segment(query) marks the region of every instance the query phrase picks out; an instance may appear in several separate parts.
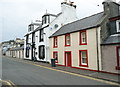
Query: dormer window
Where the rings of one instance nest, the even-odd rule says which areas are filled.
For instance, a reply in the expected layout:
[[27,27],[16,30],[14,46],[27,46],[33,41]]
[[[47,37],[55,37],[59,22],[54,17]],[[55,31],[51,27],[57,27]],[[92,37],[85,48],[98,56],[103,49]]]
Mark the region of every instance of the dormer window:
[[120,20],[117,20],[116,23],[117,32],[120,32]]
[[34,25],[29,25],[28,28],[28,32],[32,31],[33,29],[34,31]]
[[49,15],[44,15],[42,18],[42,24],[46,24],[50,22]]

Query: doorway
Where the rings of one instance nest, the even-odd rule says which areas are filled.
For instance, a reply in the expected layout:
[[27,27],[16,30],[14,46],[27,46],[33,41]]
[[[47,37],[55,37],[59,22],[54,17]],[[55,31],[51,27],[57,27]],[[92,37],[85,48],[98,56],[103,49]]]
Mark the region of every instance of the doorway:
[[71,51],[65,51],[65,66],[70,67],[72,66],[72,62],[71,55]]

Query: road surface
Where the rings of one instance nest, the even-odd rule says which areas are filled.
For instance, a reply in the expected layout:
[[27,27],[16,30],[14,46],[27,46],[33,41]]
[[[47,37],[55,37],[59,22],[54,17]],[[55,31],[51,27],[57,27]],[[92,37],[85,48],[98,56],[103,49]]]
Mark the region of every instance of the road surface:
[[[94,79],[85,78],[80,76],[74,75],[67,73],[57,71],[52,69],[48,69],[43,67],[37,66],[27,63],[24,62],[24,60],[22,60],[23,62],[16,60],[13,58],[3,57],[2,60],[2,80],[10,81],[14,83],[16,85],[22,86],[25,85],[99,85],[100,87],[104,85],[104,86],[107,85],[111,85],[111,84],[104,82],[106,81],[101,81]],[[107,86],[110,87],[114,87],[112,86]],[[117,87],[119,86],[114,86]]]

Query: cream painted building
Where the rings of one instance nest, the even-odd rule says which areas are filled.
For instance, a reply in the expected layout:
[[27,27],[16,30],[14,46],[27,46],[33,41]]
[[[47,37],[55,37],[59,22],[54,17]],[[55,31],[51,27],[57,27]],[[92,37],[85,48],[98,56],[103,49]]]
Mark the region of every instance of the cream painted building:
[[[119,41],[120,35],[120,20],[119,22],[120,16],[120,4],[117,3],[111,0],[107,0],[103,2],[104,11],[100,13],[78,20],[63,26],[60,30],[56,31],[53,35],[50,36],[50,58],[55,58],[56,60],[56,64],[59,65],[81,69],[96,71],[99,71],[111,73],[120,74],[119,69],[120,71],[120,61],[119,63],[120,57],[120,39]],[[110,53],[110,55],[107,54]]]
[[[50,37],[50,58],[56,58],[56,63],[59,65],[70,67],[72,67],[77,68],[90,70],[97,71],[101,70],[101,56],[100,51],[101,53],[100,46],[100,31],[101,29],[97,21],[98,20],[102,20],[103,14],[104,13],[99,13],[97,14],[96,14],[86,18],[73,22],[64,26]],[[92,20],[90,23],[84,24],[89,21]]]

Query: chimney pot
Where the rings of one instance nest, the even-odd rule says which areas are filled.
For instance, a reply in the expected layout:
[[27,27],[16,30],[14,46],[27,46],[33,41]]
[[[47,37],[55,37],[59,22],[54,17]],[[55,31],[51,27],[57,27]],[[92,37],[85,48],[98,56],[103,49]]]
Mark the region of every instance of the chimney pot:
[[67,2],[67,0],[64,0],[64,2]]

